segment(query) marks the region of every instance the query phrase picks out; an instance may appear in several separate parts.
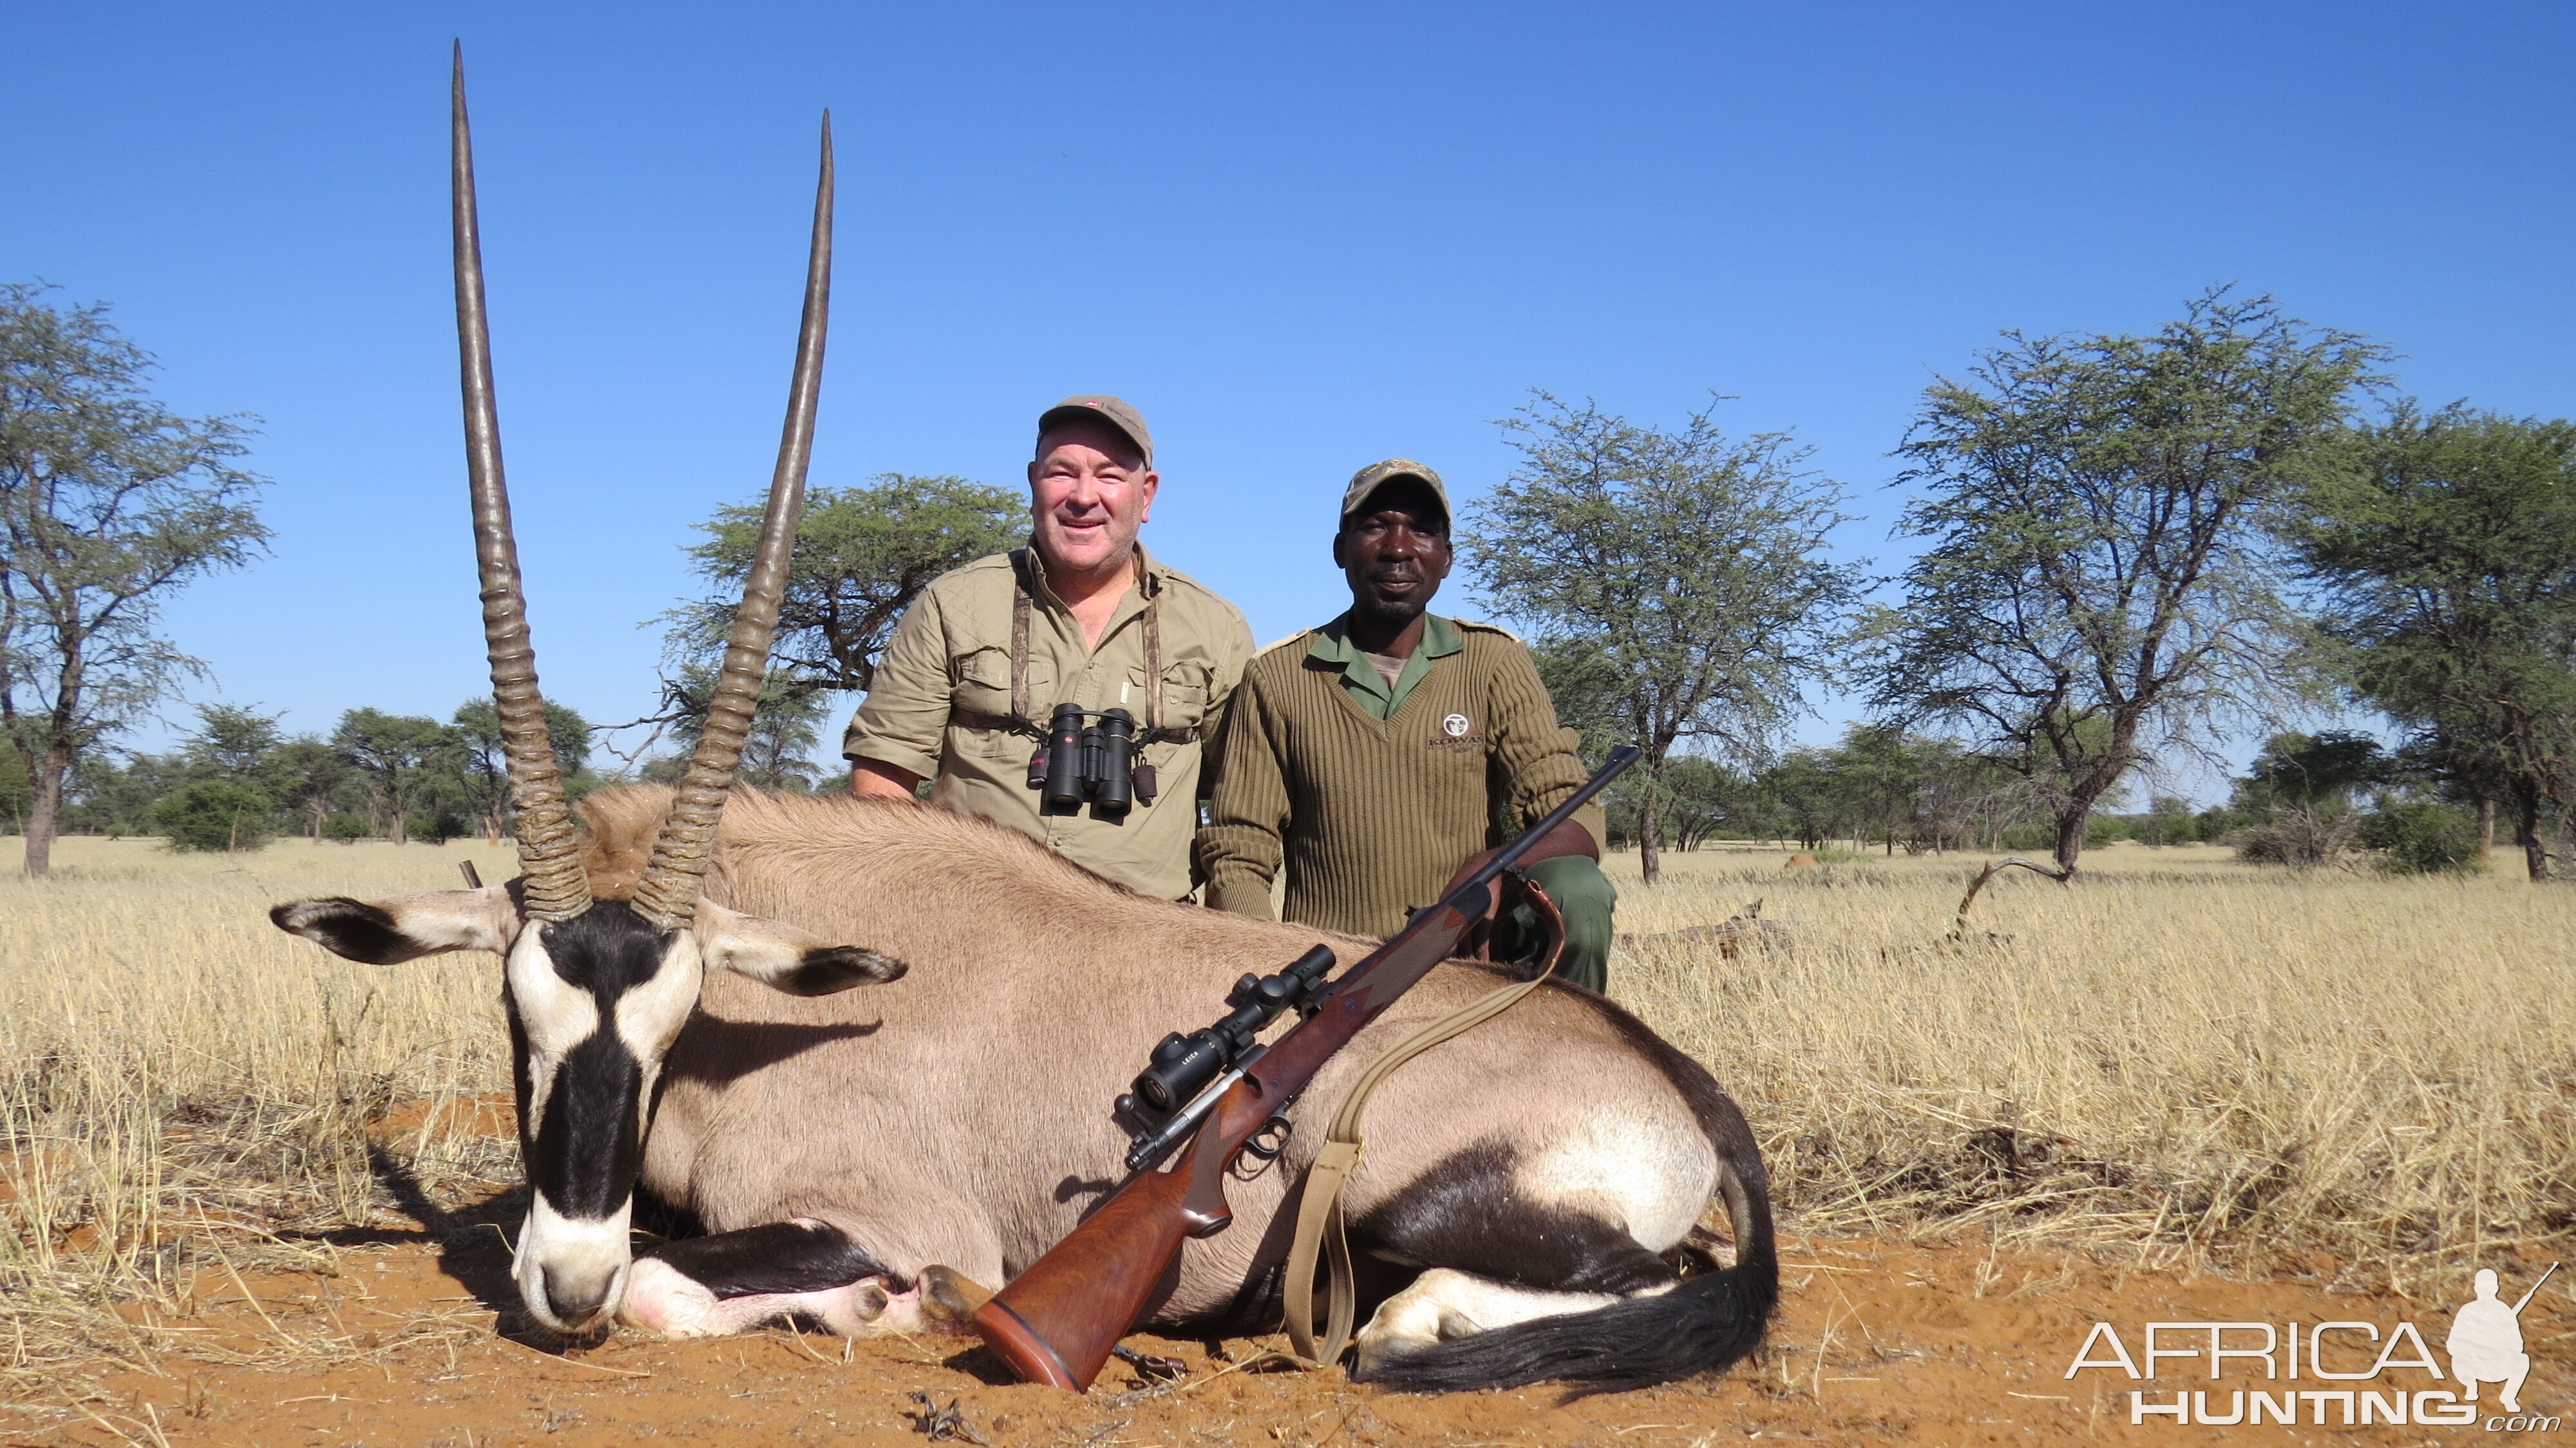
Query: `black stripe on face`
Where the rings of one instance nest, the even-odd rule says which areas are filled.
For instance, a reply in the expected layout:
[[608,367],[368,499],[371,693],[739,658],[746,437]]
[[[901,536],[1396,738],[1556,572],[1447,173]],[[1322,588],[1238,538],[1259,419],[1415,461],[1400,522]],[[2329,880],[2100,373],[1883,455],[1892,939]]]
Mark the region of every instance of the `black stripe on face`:
[[[617,1003],[625,993],[654,979],[669,956],[670,938],[650,926],[623,901],[601,901],[577,919],[541,925],[541,941],[555,976],[588,994],[597,1012],[597,1028],[558,1061],[534,1131],[522,1139],[529,1181],[559,1215],[595,1220],[611,1215],[630,1197],[640,1165],[642,1065],[617,1032]],[[532,1074],[523,1060],[519,1070],[523,1129]],[[513,1002],[514,1037],[519,1035],[517,1005]]]
[[614,1032],[613,1022],[604,1021],[600,1031],[582,1041],[557,1065],[528,1162],[529,1183],[562,1217],[597,1220],[612,1215],[630,1196],[640,1164],[641,1137],[637,1110],[643,1081],[640,1064]]

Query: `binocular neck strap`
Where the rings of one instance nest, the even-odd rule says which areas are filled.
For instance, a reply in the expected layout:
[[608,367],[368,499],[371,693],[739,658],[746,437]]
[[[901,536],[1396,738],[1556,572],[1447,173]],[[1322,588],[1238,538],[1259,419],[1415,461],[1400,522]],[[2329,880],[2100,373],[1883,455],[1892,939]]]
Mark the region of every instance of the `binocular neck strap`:
[[1160,663],[1158,597],[1147,596],[1141,620],[1145,666],[1145,728],[1148,735],[1158,733],[1161,727],[1161,701],[1163,681]]
[[[1031,714],[1028,676],[1033,602],[1027,578],[1015,576],[1011,652],[1011,706],[1013,723],[1043,739],[1043,731]],[[1145,731],[1150,735],[1161,729],[1162,673],[1160,666],[1159,599],[1149,592],[1142,615],[1145,686]],[[1032,552],[1023,552],[1022,567],[1032,569],[1040,566]],[[1140,574],[1139,589],[1145,589],[1147,581]]]
[[[1028,588],[1021,585],[1014,588],[1011,654],[1012,672],[1011,707],[1014,723],[1034,728],[1030,715],[1028,676],[1032,601]],[[1035,566],[1032,558],[1028,566]]]

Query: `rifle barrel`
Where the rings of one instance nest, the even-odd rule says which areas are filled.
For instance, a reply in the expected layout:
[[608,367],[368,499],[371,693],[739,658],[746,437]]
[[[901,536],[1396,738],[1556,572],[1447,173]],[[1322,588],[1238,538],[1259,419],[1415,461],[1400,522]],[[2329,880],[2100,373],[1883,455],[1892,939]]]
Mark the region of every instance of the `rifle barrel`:
[[2517,1316],[2555,1272],[2559,1264],[2554,1261],[2543,1275],[2517,1302],[2513,1308],[2513,1314]]

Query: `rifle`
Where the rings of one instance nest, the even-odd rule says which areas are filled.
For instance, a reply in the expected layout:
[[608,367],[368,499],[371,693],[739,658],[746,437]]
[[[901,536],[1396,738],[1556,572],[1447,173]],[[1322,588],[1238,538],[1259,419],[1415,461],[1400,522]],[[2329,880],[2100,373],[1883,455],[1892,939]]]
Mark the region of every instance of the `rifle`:
[[2512,1313],[2517,1317],[2557,1269],[2559,1263],[2553,1262],[2548,1270],[2543,1275],[2513,1306]]
[[[1205,1032],[1167,1038],[1121,1108],[1148,1119],[1134,1134],[1126,1162],[1131,1174],[1065,1237],[972,1314],[974,1328],[1022,1379],[1084,1392],[1170,1271],[1185,1239],[1210,1237],[1232,1224],[1222,1182],[1241,1154],[1272,1160],[1285,1148],[1288,1110],[1322,1065],[1434,967],[1452,956],[1458,941],[1490,912],[1490,883],[1526,856],[1551,857],[1577,851],[1558,829],[1640,755],[1637,747],[1623,744],[1581,788],[1512,844],[1494,854],[1388,940],[1328,983],[1321,979],[1335,957],[1321,944],[1273,977],[1243,977],[1228,999],[1234,1011]],[[1253,1043],[1258,1030],[1292,1007],[1304,1017],[1268,1048]],[[1186,1137],[1188,1145],[1168,1169],[1155,1169]],[[1156,1123],[1151,1110],[1186,1101]]]

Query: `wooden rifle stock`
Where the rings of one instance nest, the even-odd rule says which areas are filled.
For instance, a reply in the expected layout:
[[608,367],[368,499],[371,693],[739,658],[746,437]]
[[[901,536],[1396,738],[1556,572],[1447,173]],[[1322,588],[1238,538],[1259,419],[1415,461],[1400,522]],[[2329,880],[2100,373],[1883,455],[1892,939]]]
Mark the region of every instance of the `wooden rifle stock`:
[[1558,828],[1638,755],[1623,745],[1585,786],[1515,843],[1463,874],[1436,905],[1417,912],[1403,930],[1333,980],[1313,1013],[1267,1047],[1250,1050],[1190,1143],[1168,1168],[1138,1171],[1110,1194],[1065,1237],[975,1312],[971,1321],[990,1347],[1024,1380],[1084,1392],[1173,1272],[1185,1239],[1214,1235],[1232,1222],[1222,1187],[1226,1173],[1243,1149],[1283,1115],[1325,1062],[1453,950],[1490,909],[1489,881],[1523,857],[1578,852]]

